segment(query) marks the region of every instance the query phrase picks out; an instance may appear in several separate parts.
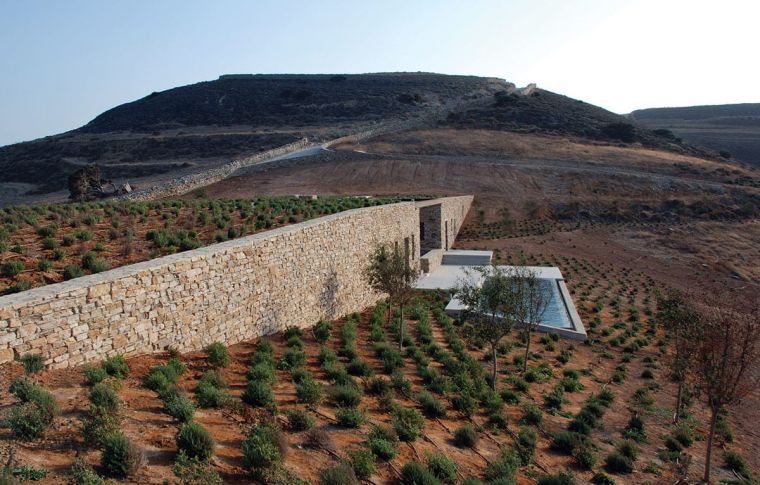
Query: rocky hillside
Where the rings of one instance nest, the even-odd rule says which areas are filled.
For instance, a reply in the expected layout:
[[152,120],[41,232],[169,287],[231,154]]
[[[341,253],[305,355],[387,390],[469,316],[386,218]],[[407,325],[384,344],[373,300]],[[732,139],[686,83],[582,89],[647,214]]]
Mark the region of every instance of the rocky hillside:
[[214,80],[152,93],[141,99],[108,110],[81,128],[63,134],[0,148],[0,186],[6,198],[12,193],[44,194],[65,189],[67,176],[88,163],[97,163],[106,178],[124,181],[167,174],[173,176],[213,167],[233,157],[265,150],[291,142],[305,136],[314,139],[327,139],[344,135],[380,122],[403,119],[461,100],[481,96],[492,97],[494,92],[510,87],[505,81],[490,78],[419,73],[393,73],[358,75],[226,75]]
[[669,108],[656,108],[636,110],[629,116],[640,124],[663,133],[667,130],[671,131],[675,136],[694,144],[705,146],[741,161],[760,166],[760,103],[739,104]]

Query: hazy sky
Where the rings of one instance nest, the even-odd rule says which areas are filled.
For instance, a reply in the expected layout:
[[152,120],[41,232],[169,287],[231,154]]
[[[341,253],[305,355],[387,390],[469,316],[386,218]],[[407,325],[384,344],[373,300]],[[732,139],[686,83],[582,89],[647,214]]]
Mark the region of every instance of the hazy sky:
[[760,102],[760,28],[760,0],[629,0],[484,0],[440,1],[409,0],[293,1],[92,0],[0,0],[0,146],[78,128],[106,109],[164,89],[215,78],[224,73],[353,73],[391,71],[426,71],[501,77],[520,85],[535,81],[540,87],[575,97],[620,113],[646,107],[749,102]]

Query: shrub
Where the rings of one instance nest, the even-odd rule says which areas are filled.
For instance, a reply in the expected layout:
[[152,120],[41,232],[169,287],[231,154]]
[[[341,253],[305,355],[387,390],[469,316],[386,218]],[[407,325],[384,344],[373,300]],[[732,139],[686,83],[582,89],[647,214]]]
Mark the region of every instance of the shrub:
[[177,456],[174,466],[172,468],[174,475],[177,476],[182,484],[191,485],[223,485],[223,481],[219,475],[208,462],[195,458],[188,457],[184,452],[180,452]]
[[91,467],[80,459],[77,458],[71,468],[71,474],[75,485],[103,485],[104,481]]
[[537,433],[530,428],[524,427],[519,430],[515,444],[515,451],[518,455],[523,466],[527,466],[532,462],[537,441]]
[[320,485],[358,485],[359,481],[351,465],[344,463],[340,463],[324,470],[320,474]]
[[356,476],[360,480],[368,480],[376,471],[375,457],[370,451],[362,450],[349,450],[348,453],[349,460]]
[[629,420],[626,427],[623,432],[623,436],[627,438],[631,439],[637,442],[646,442],[646,434],[643,420],[637,415],[633,415]]
[[104,438],[103,445],[103,449],[101,457],[101,466],[107,475],[117,478],[124,478],[136,472],[144,463],[144,457],[142,452],[121,432],[116,432]]
[[520,459],[514,451],[502,450],[499,457],[488,465],[485,472],[485,479],[493,481],[503,480],[507,483],[514,483],[516,471],[520,465]]
[[592,483],[596,485],[616,485],[613,479],[601,472],[597,472],[592,478]]
[[279,363],[279,368],[285,370],[294,368],[301,367],[305,364],[306,357],[303,351],[294,348],[290,348],[285,352],[284,352],[281,359]]
[[345,408],[340,408],[336,413],[337,425],[348,428],[357,428],[363,425],[367,420],[365,412],[355,407],[349,407]]
[[117,417],[113,415],[96,411],[82,421],[81,432],[86,445],[91,446],[102,447],[108,437],[119,431],[119,421]]
[[24,270],[24,263],[21,261],[12,260],[10,261],[4,262],[0,268],[1,275],[8,277],[12,277],[17,275]]
[[424,417],[417,409],[409,408],[396,407],[391,411],[392,417],[392,424],[401,441],[413,441],[421,436],[424,425]]
[[622,455],[630,459],[636,461],[639,451],[635,445],[635,444],[631,442],[626,440],[621,442],[617,446],[617,451]]
[[285,412],[288,420],[289,429],[295,432],[305,431],[313,428],[316,423],[315,417],[311,414],[305,411],[296,409],[291,409]]
[[454,444],[459,447],[463,447],[474,448],[477,444],[479,437],[477,432],[473,426],[469,424],[464,424],[455,430],[454,435]]
[[605,459],[605,469],[611,473],[631,473],[633,470],[633,463],[631,459],[617,452],[611,452]]
[[575,483],[573,476],[566,472],[561,472],[556,475],[546,475],[540,478],[536,481],[537,485],[574,485]]
[[41,388],[33,383],[32,381],[25,377],[17,377],[12,380],[9,387],[9,392],[22,402],[27,402],[31,400],[34,394],[40,390]]
[[751,481],[752,475],[749,466],[745,459],[737,453],[730,451],[726,451],[723,455],[723,459],[727,468],[735,472],[746,479]]
[[401,483],[404,485],[437,485],[441,483],[434,475],[417,462],[408,462],[402,467],[401,474]]
[[583,470],[592,470],[596,463],[596,457],[594,454],[591,446],[585,443],[584,443],[579,446],[573,451],[573,456],[578,467]]
[[227,367],[230,363],[229,353],[227,348],[222,342],[213,342],[207,346],[205,350],[208,356],[208,361],[211,366],[215,368],[222,368]]
[[583,442],[583,438],[580,434],[570,431],[561,431],[553,435],[550,448],[555,451],[568,455],[572,454],[576,447]]
[[84,275],[82,268],[76,265],[68,265],[64,268],[63,275],[64,280],[69,280],[80,277]]
[[682,423],[677,427],[673,430],[672,435],[673,438],[684,447],[688,447],[692,445],[694,440],[693,432],[689,426]]
[[328,341],[331,335],[332,325],[329,321],[322,320],[315,325],[313,329],[313,335],[317,341],[323,344]]
[[371,429],[368,435],[367,445],[372,453],[379,458],[386,461],[392,460],[398,453],[397,447],[399,438],[394,429],[386,426],[379,426],[375,425]]
[[42,356],[38,354],[26,354],[19,359],[22,363],[26,374],[30,375],[39,372],[44,369],[44,362]]
[[168,414],[181,422],[188,422],[192,420],[195,412],[195,406],[191,400],[187,396],[178,393],[174,393],[167,398],[164,402],[164,408],[167,413]]
[[541,424],[542,420],[542,413],[539,407],[534,404],[526,404],[523,408],[523,416],[521,420],[522,423],[532,425],[537,425]]
[[607,388],[600,390],[597,399],[603,406],[608,407],[614,402],[615,397],[613,392]]
[[41,436],[50,423],[46,418],[44,413],[38,406],[30,402],[15,405],[12,409],[8,420],[8,424],[15,437],[24,440],[29,440],[37,438]]
[[249,469],[268,468],[281,462],[284,456],[284,448],[281,448],[282,441],[279,435],[279,430],[270,425],[260,425],[251,428],[243,444],[243,465]]
[[194,422],[188,422],[181,426],[176,438],[176,444],[178,451],[183,452],[190,458],[197,458],[204,461],[209,459],[213,455],[214,442],[207,430],[199,424]]
[[654,376],[653,372],[649,369],[645,369],[642,373],[641,376],[642,378],[647,379],[652,379],[655,377]]
[[248,380],[257,381],[267,382],[272,383],[276,380],[276,375],[274,370],[272,366],[267,363],[262,362],[254,365],[248,370],[246,376]]
[[208,385],[214,387],[218,389],[223,389],[227,388],[227,384],[222,375],[219,371],[215,370],[208,370],[203,374],[199,380],[198,385]]
[[103,362],[102,366],[105,371],[109,375],[118,379],[122,379],[129,375],[130,369],[123,356],[119,355],[117,356],[109,357]]
[[515,392],[511,390],[507,389],[503,389],[500,393],[501,398],[504,403],[514,405],[519,404],[520,400],[519,395]]
[[266,382],[254,381],[249,381],[246,388],[241,397],[244,402],[250,405],[258,407],[268,407],[274,405],[274,394],[271,386],[272,385]]
[[418,400],[425,415],[431,418],[436,418],[443,417],[446,413],[446,406],[429,392],[423,391],[418,396]]
[[362,392],[360,388],[350,385],[335,385],[330,390],[330,397],[333,402],[340,406],[355,407],[359,405],[362,397]]
[[304,379],[298,384],[296,386],[296,392],[299,402],[301,402],[311,406],[319,404],[323,398],[322,386],[317,381],[310,377]]
[[88,384],[90,385],[94,385],[101,382],[107,378],[108,374],[102,366],[95,367],[87,367],[83,370]]
[[455,462],[442,453],[435,453],[427,455],[427,468],[435,477],[445,483],[455,483],[457,478],[457,466]]
[[95,385],[90,392],[89,397],[91,409],[96,408],[107,414],[117,414],[121,407],[121,402],[116,392],[112,386],[106,383],[102,382]]

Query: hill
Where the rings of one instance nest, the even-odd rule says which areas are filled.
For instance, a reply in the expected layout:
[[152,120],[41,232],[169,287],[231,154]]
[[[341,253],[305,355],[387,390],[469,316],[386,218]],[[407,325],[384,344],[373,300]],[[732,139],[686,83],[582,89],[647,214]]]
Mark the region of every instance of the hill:
[[141,99],[108,110],[81,128],[59,135],[0,148],[0,178],[6,203],[14,201],[13,193],[44,194],[65,189],[67,176],[88,163],[99,163],[105,178],[121,180],[144,178],[143,185],[150,185],[157,175],[177,176],[214,167],[234,157],[265,150],[294,141],[305,136],[316,140],[334,138],[384,121],[403,119],[467,98],[488,95],[509,85],[504,81],[490,78],[419,73],[391,73],[354,75],[227,75],[215,80],[152,93]]
[[677,136],[691,143],[702,145],[717,151],[722,151],[743,162],[760,165],[760,103],[746,103],[740,104],[701,106],[669,108],[655,108],[636,110],[630,114],[630,118],[642,125],[657,130],[670,130]]

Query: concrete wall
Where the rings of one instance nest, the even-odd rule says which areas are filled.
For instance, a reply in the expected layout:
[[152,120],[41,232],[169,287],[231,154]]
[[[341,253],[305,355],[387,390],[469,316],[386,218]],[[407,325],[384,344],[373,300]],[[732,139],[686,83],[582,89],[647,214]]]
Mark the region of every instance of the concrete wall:
[[[99,360],[114,354],[143,354],[173,346],[182,351],[198,350],[214,340],[230,344],[275,332],[289,326],[309,326],[324,318],[333,318],[362,309],[374,303],[380,296],[368,290],[361,271],[375,245],[379,243],[411,243],[413,264],[419,264],[419,212],[415,201],[353,210],[198,249],[168,256],[0,298],[0,363],[27,353],[41,354],[49,366],[66,367]],[[441,199],[443,210],[458,213],[470,207],[471,196]]]

